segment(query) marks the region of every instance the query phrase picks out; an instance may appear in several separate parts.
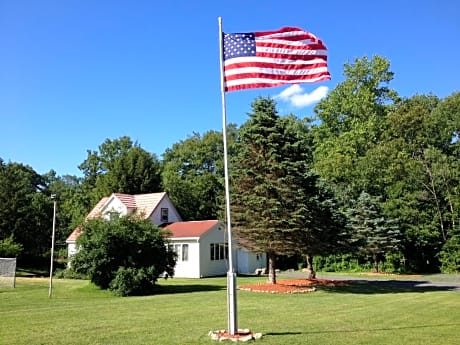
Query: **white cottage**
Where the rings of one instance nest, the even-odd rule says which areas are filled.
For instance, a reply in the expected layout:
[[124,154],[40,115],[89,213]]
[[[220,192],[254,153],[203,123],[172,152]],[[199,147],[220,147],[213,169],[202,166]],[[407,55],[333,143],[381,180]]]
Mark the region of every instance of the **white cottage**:
[[[216,220],[182,222],[180,216],[166,193],[156,193],[137,195],[114,193],[110,197],[102,198],[85,219],[100,217],[108,219],[114,212],[121,215],[125,215],[131,212],[142,214],[146,219],[150,219],[155,224],[164,227],[169,233],[169,239],[173,248],[179,254],[175,269],[175,277],[198,278],[212,276],[224,275],[228,270],[228,250],[226,228],[222,223]],[[235,271],[241,274],[253,273],[258,269],[266,267],[266,255],[252,253],[243,248],[237,248],[238,244],[234,243],[233,248],[234,265]],[[77,251],[76,241],[82,230],[78,226],[67,239],[69,260]]]
[[[204,221],[174,222],[164,228],[171,233],[170,238],[171,244],[178,255],[178,258],[175,269],[175,277],[181,277],[198,278],[210,276],[224,275],[228,270],[228,246],[225,225],[216,220],[206,220]],[[233,248],[234,268],[237,273],[243,274],[254,273],[256,269],[260,269],[266,266],[265,255],[251,253],[244,249],[235,247],[237,243],[233,242]]]

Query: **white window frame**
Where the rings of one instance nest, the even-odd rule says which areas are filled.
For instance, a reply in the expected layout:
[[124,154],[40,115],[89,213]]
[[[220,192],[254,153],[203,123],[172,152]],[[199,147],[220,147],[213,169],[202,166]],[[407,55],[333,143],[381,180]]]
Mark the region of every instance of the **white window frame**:
[[182,262],[189,261],[189,244],[185,243],[176,243],[173,245],[173,249],[177,256],[178,261],[184,261]]
[[228,244],[226,243],[211,243],[209,249],[210,247],[210,260],[213,261],[227,260],[228,258]]
[[161,222],[166,223],[170,222],[169,221],[169,209],[167,208],[161,208],[160,213]]

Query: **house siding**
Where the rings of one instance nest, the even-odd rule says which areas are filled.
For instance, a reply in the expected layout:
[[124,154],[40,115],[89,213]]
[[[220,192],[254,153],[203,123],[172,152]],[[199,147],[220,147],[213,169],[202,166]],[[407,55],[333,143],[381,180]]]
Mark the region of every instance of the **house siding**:
[[167,208],[168,210],[168,223],[177,222],[182,220],[175,207],[172,203],[169,198],[163,198],[159,204],[151,214],[149,219],[155,224],[160,225],[164,223],[161,218],[161,209],[163,208]]
[[76,243],[74,242],[69,242],[68,245],[68,257],[70,258],[76,254],[78,250],[77,247]]
[[175,271],[174,276],[180,278],[200,278],[199,254],[200,250],[199,242],[196,240],[185,240],[180,238],[178,239],[171,239],[171,243],[174,247],[175,243],[181,245],[188,244],[188,260],[183,262],[181,257],[178,257],[174,271]]
[[254,273],[257,269],[266,268],[266,255],[263,253],[252,253],[248,251],[248,250],[244,248],[239,248],[236,256],[237,266],[237,272],[243,274],[249,274]]
[[[218,223],[210,229],[199,238],[196,238],[194,242],[184,238],[170,238],[172,244],[185,243],[190,243],[189,248],[189,257],[190,259],[188,263],[178,261],[175,267],[175,277],[182,278],[199,278],[225,275],[228,271],[229,267],[229,263],[227,259],[221,260],[211,260],[211,244],[215,244],[226,243],[227,237],[225,227],[222,223]],[[262,253],[258,254],[249,252],[246,248],[238,248],[234,240],[233,245],[233,249],[234,271],[240,274],[253,274],[257,269],[266,267],[266,255]]]
[[211,260],[211,252],[210,248],[212,243],[226,243],[225,229],[220,222],[209,231],[201,237],[200,242],[200,248],[201,276],[203,277],[225,275],[228,270],[228,260]]
[[128,212],[127,208],[119,199],[114,196],[112,196],[107,203],[101,210],[101,214],[102,214],[104,219],[109,220],[110,218],[110,213],[117,213],[123,216],[127,214]]

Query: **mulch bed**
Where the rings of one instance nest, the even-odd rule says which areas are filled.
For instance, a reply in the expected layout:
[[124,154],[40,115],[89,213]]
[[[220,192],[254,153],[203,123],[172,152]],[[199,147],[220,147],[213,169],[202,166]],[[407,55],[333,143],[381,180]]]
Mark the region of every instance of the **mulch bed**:
[[239,290],[250,291],[255,292],[278,293],[288,293],[292,294],[297,293],[305,293],[312,292],[316,291],[316,286],[344,286],[349,285],[349,282],[341,281],[337,280],[319,279],[292,279],[288,280],[277,280],[276,284],[265,283],[261,283],[246,285],[239,286]]

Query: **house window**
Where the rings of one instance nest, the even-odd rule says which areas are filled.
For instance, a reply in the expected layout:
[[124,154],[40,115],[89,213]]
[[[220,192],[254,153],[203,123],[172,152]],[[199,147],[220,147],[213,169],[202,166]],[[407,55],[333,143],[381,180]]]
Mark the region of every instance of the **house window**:
[[181,250],[181,245],[179,244],[174,244],[174,251],[177,255],[179,259],[180,258]]
[[182,261],[188,261],[188,244],[183,244],[182,247]]
[[161,222],[163,223],[167,223],[169,222],[168,209],[169,208],[161,208]]
[[210,259],[211,261],[215,260],[215,245],[216,244],[212,243],[210,245]]
[[113,210],[108,213],[108,220],[110,221],[114,221],[120,218],[120,214],[117,212]]
[[223,260],[228,259],[228,244],[226,243],[211,243],[210,246],[210,260],[214,261],[219,260]]
[[174,244],[174,250],[177,255],[178,260],[181,261],[188,261],[188,244]]

